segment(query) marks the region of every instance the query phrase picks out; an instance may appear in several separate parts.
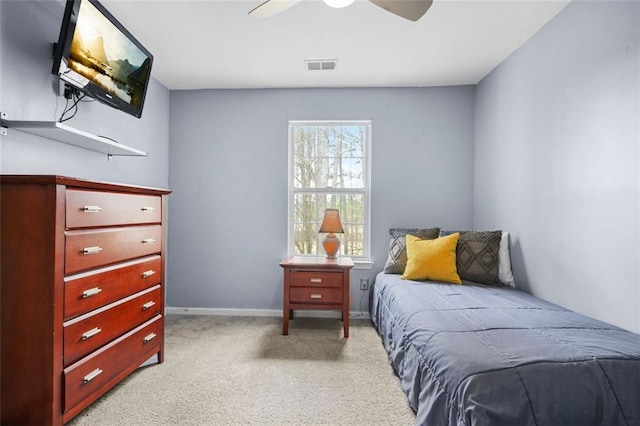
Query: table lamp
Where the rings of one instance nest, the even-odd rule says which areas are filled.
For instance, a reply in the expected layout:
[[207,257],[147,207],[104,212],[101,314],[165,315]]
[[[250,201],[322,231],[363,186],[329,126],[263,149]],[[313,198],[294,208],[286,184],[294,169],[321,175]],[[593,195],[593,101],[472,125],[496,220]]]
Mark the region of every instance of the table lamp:
[[323,246],[326,253],[326,257],[329,259],[335,259],[340,246],[340,240],[336,237],[335,233],[344,233],[344,231],[341,223],[338,209],[334,209],[328,208],[325,212],[323,220],[320,228],[319,233],[328,233],[323,241]]

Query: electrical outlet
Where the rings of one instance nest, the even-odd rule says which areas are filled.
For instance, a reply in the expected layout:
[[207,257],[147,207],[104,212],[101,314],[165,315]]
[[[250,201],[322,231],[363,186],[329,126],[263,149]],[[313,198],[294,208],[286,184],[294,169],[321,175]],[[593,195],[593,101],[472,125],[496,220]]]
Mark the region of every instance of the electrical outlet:
[[367,278],[361,278],[360,283],[360,290],[361,290],[365,291],[369,289],[369,279]]

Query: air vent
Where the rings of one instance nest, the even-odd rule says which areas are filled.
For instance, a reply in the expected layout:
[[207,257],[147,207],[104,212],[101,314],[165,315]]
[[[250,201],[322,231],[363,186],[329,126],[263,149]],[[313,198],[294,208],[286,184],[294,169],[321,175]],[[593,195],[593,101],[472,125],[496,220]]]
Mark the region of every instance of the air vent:
[[323,59],[321,60],[304,60],[307,71],[316,71],[335,70],[337,66],[337,59]]

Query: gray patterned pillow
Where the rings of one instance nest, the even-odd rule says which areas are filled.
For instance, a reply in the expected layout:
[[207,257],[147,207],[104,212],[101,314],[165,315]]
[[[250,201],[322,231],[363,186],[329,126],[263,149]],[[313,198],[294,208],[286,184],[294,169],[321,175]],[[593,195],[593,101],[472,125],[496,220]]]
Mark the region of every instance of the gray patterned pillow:
[[422,229],[416,228],[389,228],[390,241],[387,260],[383,271],[388,274],[403,274],[406,267],[407,260],[406,247],[406,240],[405,235],[410,234],[422,239],[433,239],[437,238],[440,232],[439,228]]
[[461,279],[478,283],[492,285],[502,285],[499,279],[499,250],[502,237],[502,231],[484,231],[480,232],[472,231],[441,231],[440,236],[444,236],[459,232],[460,236],[458,240],[456,251],[456,265],[458,274]]

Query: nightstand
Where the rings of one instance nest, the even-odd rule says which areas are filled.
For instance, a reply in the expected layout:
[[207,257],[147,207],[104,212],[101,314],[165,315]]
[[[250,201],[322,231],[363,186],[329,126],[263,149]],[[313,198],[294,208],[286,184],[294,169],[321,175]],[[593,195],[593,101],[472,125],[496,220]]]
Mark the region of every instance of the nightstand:
[[293,316],[293,309],[308,310],[341,310],[345,339],[349,334],[349,274],[354,265],[350,257],[339,257],[335,259],[328,259],[322,256],[310,257],[294,256],[283,260],[279,265],[284,268],[283,313],[283,335],[288,335],[289,321]]

